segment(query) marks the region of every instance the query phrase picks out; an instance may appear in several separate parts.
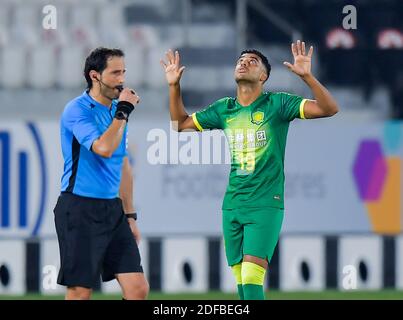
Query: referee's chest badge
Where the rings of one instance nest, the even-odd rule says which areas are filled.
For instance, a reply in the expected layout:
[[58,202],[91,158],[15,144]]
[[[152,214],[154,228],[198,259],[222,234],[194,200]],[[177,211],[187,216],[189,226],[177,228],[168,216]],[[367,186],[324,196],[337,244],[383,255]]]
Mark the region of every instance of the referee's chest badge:
[[264,112],[260,111],[257,111],[252,114],[252,118],[251,122],[254,124],[259,125],[264,121]]

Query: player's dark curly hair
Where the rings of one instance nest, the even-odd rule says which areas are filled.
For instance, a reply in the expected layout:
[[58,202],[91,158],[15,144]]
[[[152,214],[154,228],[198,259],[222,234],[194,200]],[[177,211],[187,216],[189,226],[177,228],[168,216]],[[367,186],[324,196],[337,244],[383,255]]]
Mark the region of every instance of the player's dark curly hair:
[[271,70],[271,66],[266,56],[259,51],[255,49],[247,49],[242,51],[238,59],[244,54],[254,54],[258,56],[261,60],[266,70],[267,76],[267,80],[266,78],[265,83],[268,79],[270,75]]
[[113,49],[102,47],[98,47],[91,52],[86,59],[85,64],[84,71],[84,75],[87,82],[87,89],[92,89],[92,80],[89,74],[92,69],[100,73],[102,73],[106,69],[107,65],[107,60],[111,57],[117,56],[118,57],[124,57],[124,52],[120,49]]

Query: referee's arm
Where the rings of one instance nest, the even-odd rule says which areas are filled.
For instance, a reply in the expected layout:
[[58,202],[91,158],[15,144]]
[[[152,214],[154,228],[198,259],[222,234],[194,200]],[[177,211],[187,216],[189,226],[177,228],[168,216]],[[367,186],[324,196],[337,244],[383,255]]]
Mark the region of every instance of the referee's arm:
[[[120,186],[119,195],[122,201],[123,207],[125,214],[133,213],[135,212],[133,202],[133,179],[132,170],[127,156],[126,156],[123,163],[122,170],[122,176]],[[135,219],[129,218],[127,219],[130,228],[137,243],[139,245],[141,238],[141,233],[138,227]]]
[[124,120],[113,119],[112,123],[106,131],[97,139],[93,143],[91,149],[93,152],[103,157],[110,158],[116,149],[117,149],[121,142],[127,122]]
[[[140,99],[138,95],[132,89],[128,88],[124,88],[119,97],[119,102],[117,106],[117,110],[114,118],[111,125],[109,127],[101,136],[100,138],[94,141],[91,148],[93,152],[103,157],[110,158],[121,142],[128,119],[130,113],[134,110],[134,106],[139,103]],[[118,116],[118,114],[122,114],[126,116],[123,118]]]
[[131,213],[135,212],[133,202],[133,178],[132,169],[127,156],[124,159],[122,169],[121,181],[120,185],[119,194],[122,201],[123,207],[125,213]]

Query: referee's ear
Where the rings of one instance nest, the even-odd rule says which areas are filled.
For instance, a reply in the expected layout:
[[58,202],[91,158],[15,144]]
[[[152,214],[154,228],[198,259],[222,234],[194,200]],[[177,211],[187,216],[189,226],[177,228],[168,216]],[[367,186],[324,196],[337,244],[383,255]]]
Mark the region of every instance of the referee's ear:
[[89,75],[91,79],[91,80],[99,82],[98,73],[97,71],[93,70],[92,69],[89,73]]

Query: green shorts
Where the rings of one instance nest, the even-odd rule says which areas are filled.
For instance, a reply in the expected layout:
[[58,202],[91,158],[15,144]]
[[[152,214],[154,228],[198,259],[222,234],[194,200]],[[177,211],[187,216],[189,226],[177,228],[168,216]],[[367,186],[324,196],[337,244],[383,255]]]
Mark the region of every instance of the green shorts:
[[277,244],[284,216],[284,209],[269,207],[264,208],[245,208],[229,210],[223,210],[223,225],[224,244],[228,265],[232,266],[242,261],[244,255],[251,255],[265,259],[270,263],[274,250]]

